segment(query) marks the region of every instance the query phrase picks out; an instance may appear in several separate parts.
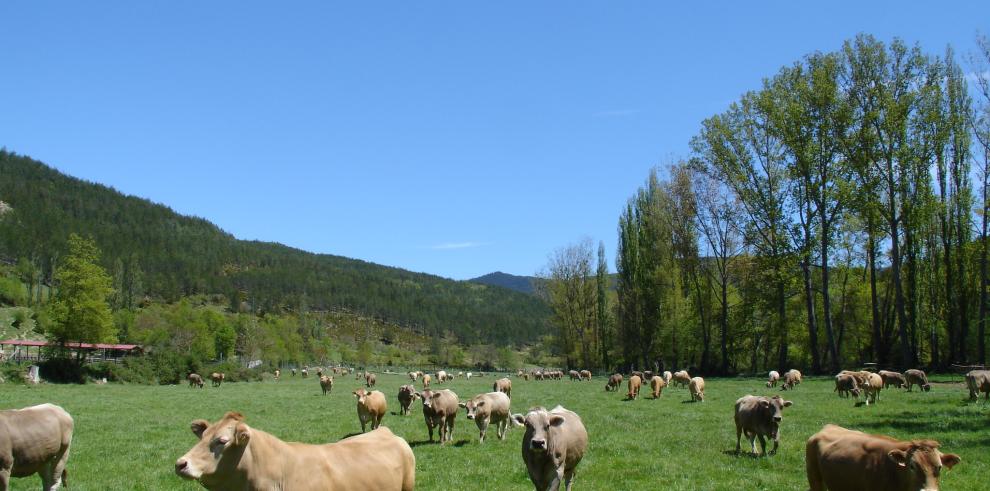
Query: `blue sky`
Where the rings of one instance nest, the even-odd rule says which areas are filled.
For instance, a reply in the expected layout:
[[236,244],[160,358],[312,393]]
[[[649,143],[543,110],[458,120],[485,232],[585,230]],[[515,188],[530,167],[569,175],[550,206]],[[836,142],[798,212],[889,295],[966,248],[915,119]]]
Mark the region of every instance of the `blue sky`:
[[42,160],[67,173],[171,206],[182,213],[205,217],[240,238],[276,241],[311,251],[337,254],[463,280],[495,270],[533,275],[554,248],[588,237],[604,241],[613,265],[618,216],[626,200],[644,180],[650,167],[688,156],[688,143],[703,119],[718,112],[780,68],[815,50],[830,51],[862,31],[886,41],[897,36],[940,55],[949,42],[962,54],[973,50],[976,32],[990,33],[990,2],[754,2],[536,2],[23,2],[0,3],[0,146]]

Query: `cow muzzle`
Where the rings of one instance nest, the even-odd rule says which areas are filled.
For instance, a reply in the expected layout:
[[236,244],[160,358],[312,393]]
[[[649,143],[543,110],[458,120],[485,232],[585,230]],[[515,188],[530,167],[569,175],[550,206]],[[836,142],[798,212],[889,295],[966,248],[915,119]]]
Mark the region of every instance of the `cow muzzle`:
[[534,449],[544,449],[546,448],[546,444],[545,440],[537,440],[533,439],[535,440],[531,440],[531,448]]
[[468,414],[467,417],[467,419],[471,420],[475,419],[475,416],[471,414]]
[[194,480],[200,478],[200,472],[190,465],[188,461],[184,458],[177,459],[175,466],[175,471],[177,475],[185,479]]
[[775,423],[779,423],[782,421],[782,417],[778,416],[774,416],[773,418],[773,422]]

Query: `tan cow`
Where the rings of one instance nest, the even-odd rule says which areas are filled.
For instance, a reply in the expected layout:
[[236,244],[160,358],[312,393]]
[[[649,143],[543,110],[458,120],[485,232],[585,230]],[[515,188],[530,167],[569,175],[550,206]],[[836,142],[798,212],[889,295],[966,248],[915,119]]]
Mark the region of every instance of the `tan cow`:
[[765,386],[769,388],[776,387],[780,379],[780,373],[774,370],[771,370],[768,375],[768,380]]
[[642,382],[641,378],[637,375],[632,375],[628,381],[628,389],[627,398],[631,400],[637,399],[641,388]]
[[961,458],[954,454],[943,454],[938,450],[939,442],[931,440],[900,441],[883,435],[871,435],[830,424],[808,439],[806,446],[806,471],[811,491],[839,490],[934,491],[939,490],[939,476],[943,467],[951,468],[961,462]]
[[581,376],[579,372],[576,370],[569,370],[568,374],[571,381],[580,380]]
[[334,490],[363,490],[367,489],[413,491],[415,483],[415,457],[407,442],[384,427],[334,443],[315,445],[283,441],[268,433],[248,426],[240,413],[228,412],[222,419],[211,425],[205,420],[192,421],[191,428],[200,441],[176,462],[175,471],[181,478],[198,481],[205,489],[263,491],[282,489],[299,491]]
[[357,410],[362,429],[362,433],[366,431],[366,426],[370,421],[372,430],[376,429],[381,425],[381,421],[385,414],[387,409],[387,405],[385,397],[383,393],[376,390],[368,392],[364,388],[360,388],[352,392],[357,399]]
[[414,382],[418,380],[418,373],[416,372],[411,371],[407,373],[407,374],[410,380]]
[[[735,420],[737,436],[736,454],[740,452],[740,444],[741,436],[744,432],[751,444],[753,454],[757,454],[755,440],[759,438],[763,456],[775,454],[779,446],[780,428],[783,408],[793,405],[791,401],[784,400],[779,396],[767,397],[748,395],[737,400],[735,404]],[[768,454],[766,448],[766,437],[773,439],[773,448]]]
[[369,388],[375,387],[376,383],[376,376],[374,373],[368,372],[365,375],[365,379],[366,387]]
[[410,407],[413,400],[420,397],[420,394],[418,393],[413,385],[410,384],[404,385],[399,388],[398,399],[400,406],[400,415],[408,415],[410,411]]
[[537,491],[556,491],[564,483],[566,490],[570,491],[575,471],[587,449],[588,443],[588,435],[581,419],[577,414],[558,405],[551,412],[541,407],[532,409],[524,416],[520,414],[513,415],[513,420],[526,428],[522,443],[522,456],[531,480]]
[[205,384],[202,377],[198,374],[194,373],[190,373],[187,377],[189,383],[189,387],[200,386],[198,387],[203,388]]
[[610,376],[605,387],[606,392],[611,391],[618,391],[619,388],[623,380],[623,375],[616,373]]
[[492,392],[502,392],[511,398],[512,382],[508,377],[499,379],[494,382]]
[[212,383],[212,387],[220,387],[222,383],[225,379],[225,373],[212,372],[210,376]]
[[990,371],[986,370],[972,370],[965,375],[966,380],[969,393],[969,398],[974,401],[978,399],[979,392],[984,392],[986,401],[990,402]]
[[320,385],[324,395],[329,394],[332,390],[333,382],[334,382],[332,377],[326,375],[320,376]]
[[883,381],[883,385],[885,389],[891,386],[897,388],[901,388],[907,386],[907,381],[903,374],[897,372],[884,370],[880,370],[878,373]]
[[673,374],[669,371],[664,371],[662,375],[664,379],[665,385],[669,386],[671,383],[673,376]]
[[694,377],[690,380],[689,387],[691,393],[692,401],[704,402],[704,396],[705,382],[702,377]]
[[429,388],[432,380],[430,375],[429,374],[425,374],[421,377],[423,388],[425,389]]
[[845,373],[841,373],[835,376],[835,387],[834,392],[838,392],[840,398],[849,396],[850,394],[858,399],[860,392],[859,384],[856,377],[851,374]]
[[46,491],[56,489],[61,485],[66,485],[66,465],[74,429],[74,422],[71,416],[61,407],[51,404],[42,404],[21,409],[0,411],[0,489],[7,491],[11,477],[26,477],[38,473],[42,480],[42,489]]
[[782,386],[782,390],[794,389],[796,385],[799,385],[802,381],[802,376],[801,372],[795,369],[791,369],[785,373],[782,377],[783,381]]
[[308,376],[308,370],[307,368],[303,368],[300,372],[302,378],[307,378]]
[[691,378],[687,371],[682,370],[674,373],[672,377],[673,382],[671,386],[675,386],[679,385],[683,387],[687,387],[691,380]]
[[591,381],[592,377],[592,373],[588,370],[581,370],[580,373],[580,378],[584,381]]
[[459,406],[458,395],[447,388],[439,391],[424,390],[421,394],[424,418],[428,429],[430,441],[433,442],[433,429],[439,427],[440,445],[453,440],[452,436],[455,420]]
[[652,396],[654,400],[660,397],[662,393],[662,389],[664,388],[666,384],[661,376],[654,375],[651,379],[651,384]]
[[508,396],[502,392],[495,391],[490,393],[477,395],[465,403],[460,403],[459,406],[466,409],[468,420],[474,420],[479,430],[479,443],[484,443],[488,426],[492,423],[496,424],[497,435],[500,440],[504,439],[510,420],[510,401]]
[[447,373],[443,370],[439,370],[436,374],[436,379],[438,384],[444,384],[447,380]]
[[867,372],[867,377],[866,382],[863,386],[863,390],[865,391],[865,399],[867,407],[872,401],[875,405],[878,402],[883,385],[883,379],[878,373]]
[[923,391],[927,392],[931,390],[931,386],[924,371],[915,369],[909,369],[904,374],[906,379],[908,392],[912,391],[913,385],[918,385]]

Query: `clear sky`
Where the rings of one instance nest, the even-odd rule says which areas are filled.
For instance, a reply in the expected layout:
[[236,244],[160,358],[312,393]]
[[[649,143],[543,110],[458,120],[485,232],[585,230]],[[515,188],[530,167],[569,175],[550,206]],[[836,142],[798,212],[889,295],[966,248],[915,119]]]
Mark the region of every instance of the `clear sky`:
[[689,155],[688,143],[703,119],[718,112],[780,68],[815,50],[837,50],[843,41],[865,31],[885,41],[897,36],[939,55],[950,42],[961,54],[973,50],[976,32],[990,33],[990,2],[735,2],[268,2],[222,1],[130,2],[77,2],[3,1],[0,10],[0,146],[42,160],[66,173],[172,206],[178,212],[205,217],[240,238],[276,241],[311,251],[337,254],[463,280],[496,270],[533,275],[554,248],[588,237],[604,241],[613,266],[617,219],[626,200],[644,180],[649,169]]

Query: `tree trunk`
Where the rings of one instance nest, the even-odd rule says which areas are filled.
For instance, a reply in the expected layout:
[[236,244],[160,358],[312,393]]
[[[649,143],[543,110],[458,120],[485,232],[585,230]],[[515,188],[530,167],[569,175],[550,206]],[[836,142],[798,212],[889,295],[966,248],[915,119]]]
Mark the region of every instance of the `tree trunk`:
[[832,323],[831,307],[830,286],[829,247],[829,235],[830,231],[826,221],[823,221],[822,230],[821,261],[823,312],[823,318],[830,357],[830,368],[832,373],[836,373],[841,365],[838,349]]
[[809,351],[812,361],[811,372],[817,374],[821,372],[821,363],[818,343],[818,339],[815,302],[810,269],[810,255],[805,255],[801,262],[805,295],[805,299],[808,322],[809,346]]
[[[785,286],[783,280],[778,279],[777,284],[778,320],[779,318],[780,335],[778,353],[778,368],[782,373],[787,370],[788,360],[788,338],[786,316],[786,309]],[[778,269],[778,275],[782,275],[783,272]]]
[[720,287],[721,287],[720,330],[720,334],[722,365],[721,370],[723,374],[727,374],[729,361],[728,357],[728,281],[727,276],[723,274]]
[[891,240],[892,274],[892,280],[894,284],[895,302],[895,312],[900,340],[900,366],[903,368],[913,365],[910,349],[908,327],[905,305],[905,298],[901,276],[902,261],[899,240],[899,219],[896,208],[896,193],[893,182],[889,182],[888,192],[889,222]]
[[988,213],[990,213],[990,200],[988,200],[988,184],[985,177],[983,188],[983,211],[980,236],[981,249],[980,264],[980,281],[978,339],[978,360],[981,365],[985,365],[986,361],[985,334],[985,329],[988,306],[988,269],[988,246],[987,242],[988,224]]
[[868,218],[868,240],[867,251],[869,267],[871,303],[872,344],[875,358],[875,362],[881,365],[886,365],[886,352],[883,348],[877,284],[876,257],[875,229],[873,223],[873,218]]

